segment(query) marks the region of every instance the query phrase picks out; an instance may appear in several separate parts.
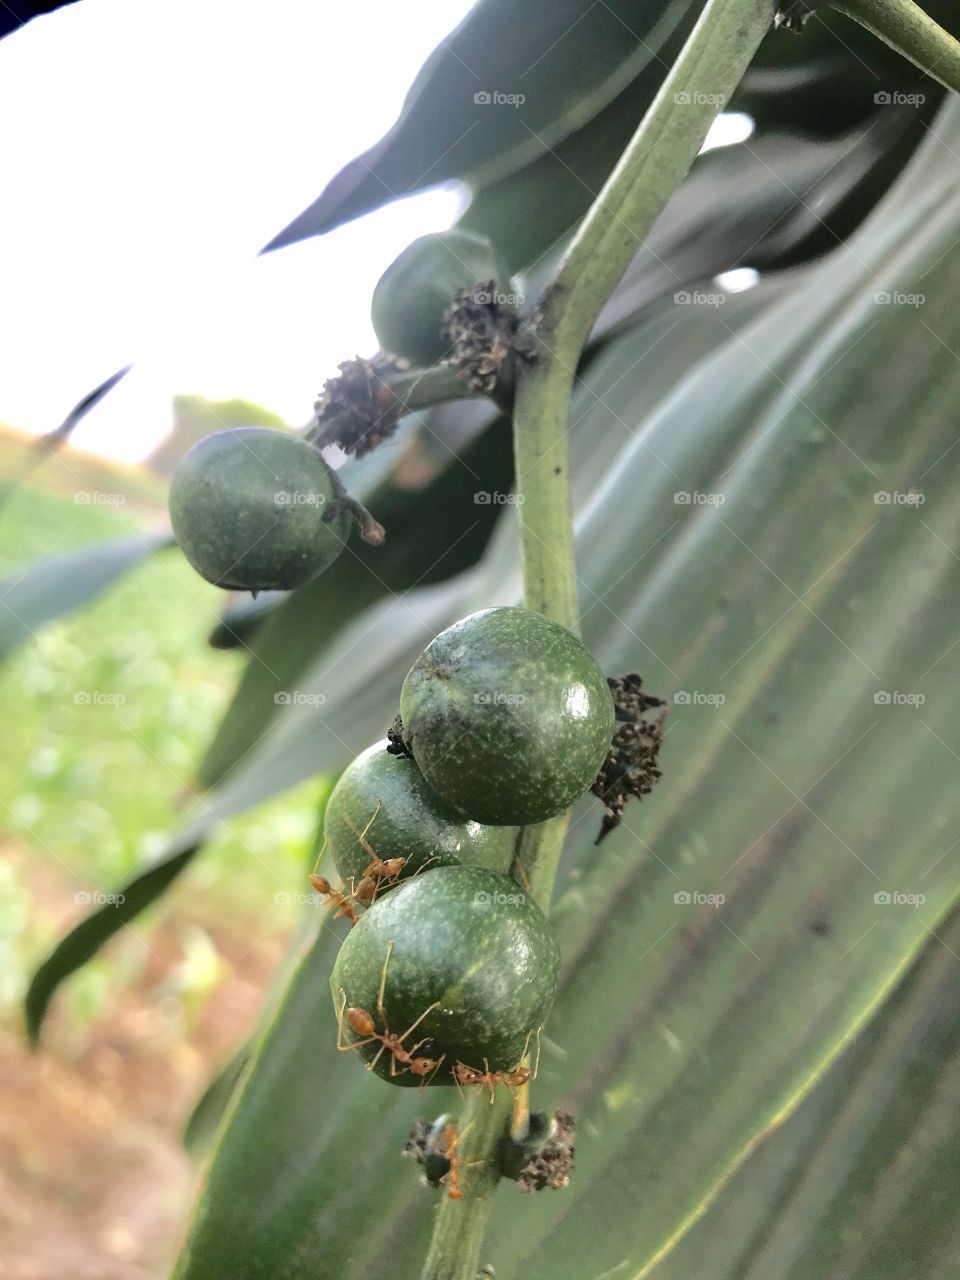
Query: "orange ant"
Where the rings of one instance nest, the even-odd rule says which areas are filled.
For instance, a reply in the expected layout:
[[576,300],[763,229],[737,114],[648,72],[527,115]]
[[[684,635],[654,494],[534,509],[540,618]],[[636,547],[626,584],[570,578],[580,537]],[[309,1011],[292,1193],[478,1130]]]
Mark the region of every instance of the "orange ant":
[[445,1149],[445,1153],[450,1165],[449,1171],[441,1180],[448,1185],[448,1198],[452,1200],[460,1200],[464,1196],[459,1184],[460,1169],[460,1160],[458,1152],[458,1144],[461,1136],[455,1124],[451,1123],[446,1125],[443,1131],[443,1141]]
[[[483,1058],[484,1070],[479,1070],[459,1061],[452,1067],[452,1075],[459,1088],[473,1086],[488,1087],[490,1091],[490,1100],[492,1105],[495,1097],[495,1089],[498,1084],[503,1084],[510,1088],[522,1088],[537,1076],[539,1064],[539,1028],[537,1034],[537,1057],[533,1070],[522,1064],[508,1071],[490,1071],[488,1060]],[[527,1035],[527,1043],[520,1058],[526,1058],[532,1032]]]
[[351,896],[336,890],[325,877],[319,875],[315,872],[310,875],[310,882],[317,893],[330,899],[330,905],[336,905],[338,909],[335,913],[335,918],[344,917],[349,919],[352,927],[359,921]]
[[365,837],[378,815],[382,803],[378,800],[374,813],[362,832],[358,831],[348,816],[344,813],[344,820],[358,838],[358,842],[371,859],[354,891],[354,897],[359,902],[370,903],[374,900],[382,882],[396,880],[400,875],[407,862],[406,857],[397,857],[384,860],[380,859]]
[[[384,1050],[391,1053],[390,1076],[398,1075],[397,1064],[402,1064],[402,1069],[425,1079],[438,1071],[445,1059],[445,1054],[438,1059],[417,1055],[417,1050],[426,1040],[420,1040],[409,1050],[403,1043],[421,1022],[440,1005],[439,1000],[430,1005],[401,1036],[394,1036],[389,1030],[383,1004],[386,975],[394,944],[392,940],[388,945],[378,996],[377,1010],[384,1024],[384,1032],[378,1032],[373,1017],[365,1010],[353,1007],[346,1009],[346,993],[344,992],[338,1020],[338,1051],[349,1051],[378,1040],[381,1047],[365,1069],[373,1071]],[[360,1039],[350,1044],[342,1043],[344,1013],[352,1030]]]
[[459,1086],[486,1086],[490,1088],[491,1104],[494,1099],[496,1085],[501,1084],[514,1088],[520,1088],[530,1082],[533,1073],[527,1066],[519,1066],[508,1072],[499,1071],[491,1072],[487,1060],[484,1058],[484,1068],[482,1072],[458,1061],[453,1068],[452,1073]]

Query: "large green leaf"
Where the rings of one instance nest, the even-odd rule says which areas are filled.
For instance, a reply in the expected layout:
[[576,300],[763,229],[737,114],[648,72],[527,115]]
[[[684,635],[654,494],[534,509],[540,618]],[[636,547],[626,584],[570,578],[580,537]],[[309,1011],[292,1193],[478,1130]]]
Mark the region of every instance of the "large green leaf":
[[107,542],[94,544],[64,555],[38,560],[0,585],[0,659],[4,658],[20,644],[32,638],[40,628],[90,602],[151,554],[172,544],[172,538],[165,534],[144,532]]
[[767,1137],[677,1249],[652,1274],[659,1280],[817,1280],[838,1275],[847,1280],[889,1280],[893,1277],[921,1275],[927,1280],[946,1280],[957,1275],[958,1246],[955,1208],[960,1190],[960,1165],[955,1158],[960,1132],[957,1082],[960,1077],[960,984],[956,978],[960,943],[960,918],[956,914],[928,945],[896,995],[779,1131]]
[[[960,740],[948,655],[955,645],[960,585],[954,494],[960,475],[952,408],[960,395],[960,327],[953,301],[960,275],[960,193],[942,157],[960,147],[960,114],[954,109],[874,217],[848,243],[738,330],[718,305],[711,316],[718,334],[672,390],[651,388],[634,329],[623,332],[593,359],[579,388],[571,434],[584,636],[608,670],[641,669],[653,689],[676,694],[661,786],[597,852],[595,806],[575,811],[553,911],[564,954],[563,989],[545,1041],[535,1103],[573,1106],[580,1114],[577,1175],[567,1193],[529,1198],[501,1189],[487,1253],[501,1277],[647,1276],[698,1218],[762,1137],[794,1112],[892,993],[958,899],[953,791]],[[325,933],[295,976],[222,1135],[178,1275],[183,1280],[416,1276],[435,1202],[395,1158],[413,1109],[434,1109],[433,1095],[402,1098],[336,1053],[326,980],[336,943]],[[468,606],[512,598],[510,525],[504,524],[468,589],[420,592],[415,601],[422,629]],[[269,746],[307,748],[306,716]],[[386,707],[399,672],[391,644],[380,677]],[[369,660],[358,632],[354,652],[363,673]]]
[[[452,178],[466,178],[479,185],[521,167],[553,146],[599,112],[648,67],[655,66],[660,74],[648,77],[645,99],[650,102],[681,31],[696,17],[685,0],[616,0],[602,4],[565,0],[532,7],[519,5],[513,0],[481,0],[427,60],[408,93],[400,118],[384,138],[337,173],[317,200],[265,246],[271,250],[320,233],[393,199]],[[512,95],[512,102],[497,101],[493,95]]]

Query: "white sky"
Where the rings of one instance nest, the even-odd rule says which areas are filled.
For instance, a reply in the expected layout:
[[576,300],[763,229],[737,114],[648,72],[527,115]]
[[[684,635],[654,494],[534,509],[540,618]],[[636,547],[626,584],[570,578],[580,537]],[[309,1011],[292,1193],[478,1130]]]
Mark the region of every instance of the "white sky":
[[[315,197],[337,168],[389,128],[421,60],[470,7],[470,0],[355,0],[345,5],[314,0],[163,0],[88,0],[32,22],[0,43],[0,117],[8,123],[0,139],[0,420],[33,432],[53,429],[75,401],[125,363],[136,367],[76,431],[74,444],[131,461],[145,455],[171,428],[171,398],[176,392],[252,399],[297,425],[308,420],[317,391],[339,361],[377,347],[369,321],[369,298],[379,274],[414,236],[450,225],[462,201],[455,189],[436,190],[389,207],[332,233],[257,259],[258,249]],[[729,120],[723,141],[734,140],[736,126]]]

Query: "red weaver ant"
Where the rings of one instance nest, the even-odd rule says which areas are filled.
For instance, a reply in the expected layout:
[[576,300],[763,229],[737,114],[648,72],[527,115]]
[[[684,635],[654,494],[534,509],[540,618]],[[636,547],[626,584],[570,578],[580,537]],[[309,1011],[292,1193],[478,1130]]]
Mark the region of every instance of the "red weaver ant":
[[[338,1050],[347,1051],[361,1047],[374,1041],[379,1041],[381,1046],[374,1058],[367,1065],[368,1072],[373,1070],[385,1050],[391,1053],[391,1077],[403,1072],[396,1069],[399,1063],[413,1074],[424,1078],[436,1073],[444,1062],[446,1054],[437,1059],[417,1055],[417,1049],[426,1041],[422,1040],[409,1049],[402,1043],[428,1015],[440,1005],[439,1000],[430,1005],[401,1036],[394,1036],[389,1030],[383,1006],[386,975],[393,948],[393,942],[389,942],[382,973],[377,1005],[377,1010],[383,1022],[384,1032],[378,1032],[373,1017],[365,1010],[353,1007],[345,1009],[347,995],[344,991],[338,1022]],[[342,1043],[344,1013],[353,1032],[361,1038],[349,1044]]]
[[342,917],[348,918],[351,923],[351,927],[359,921],[351,896],[336,890],[327,879],[313,872],[310,877],[310,882],[317,893],[330,899],[330,905],[336,905],[338,909],[335,913],[335,918]]
[[531,1069],[523,1065],[506,1072],[500,1071],[491,1072],[486,1059],[484,1059],[484,1070],[480,1071],[461,1062],[457,1062],[452,1070],[455,1080],[459,1086],[486,1086],[490,1088],[491,1104],[494,1099],[496,1085],[501,1084],[514,1088],[519,1088],[527,1084],[532,1077]]
[[[491,1105],[494,1101],[496,1085],[503,1084],[510,1088],[522,1088],[536,1077],[539,1065],[539,1027],[537,1033],[537,1058],[533,1070],[522,1064],[508,1071],[490,1071],[488,1060],[484,1058],[484,1071],[478,1070],[459,1060],[453,1067],[451,1072],[459,1088],[470,1086],[489,1086]],[[530,1032],[521,1058],[526,1058],[532,1032]]]
[[448,1185],[448,1197],[452,1200],[460,1200],[464,1196],[459,1184],[460,1166],[460,1160],[457,1148],[460,1138],[459,1132],[455,1124],[451,1123],[445,1126],[443,1133],[443,1140],[446,1157],[451,1165],[448,1172],[441,1180]]
[[355,900],[368,904],[373,901],[383,881],[397,880],[408,860],[404,857],[399,857],[383,860],[379,858],[365,837],[378,815],[381,805],[378,799],[374,813],[362,832],[358,831],[348,816],[344,813],[344,820],[358,838],[358,842],[371,859],[354,891]]

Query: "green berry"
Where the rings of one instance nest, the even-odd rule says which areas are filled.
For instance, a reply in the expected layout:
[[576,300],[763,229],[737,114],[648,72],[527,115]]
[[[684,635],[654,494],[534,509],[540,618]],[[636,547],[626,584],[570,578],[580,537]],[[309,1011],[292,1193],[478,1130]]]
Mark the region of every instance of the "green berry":
[[[555,997],[559,954],[549,923],[527,893],[510,877],[478,867],[447,866],[407,880],[387,896],[379,897],[344,941],[331,976],[331,991],[343,1043],[357,1043],[362,1037],[352,1028],[347,1011],[353,1008],[368,1014],[377,1033],[401,1038],[405,1052],[441,1064],[435,1073],[414,1074],[386,1048],[379,1056],[375,1070],[382,1077],[400,1085],[451,1084],[454,1065],[461,1062],[480,1071],[509,1071],[517,1065],[547,1016]],[[354,1051],[367,1064],[376,1059],[383,1042],[374,1039]],[[425,1014],[408,1036],[403,1034]],[[377,1007],[383,980],[382,1008]]]
[[427,646],[405,678],[401,694],[401,711],[406,739],[427,782],[452,809],[481,823],[519,825],[543,821],[563,811],[593,783],[610,748],[614,724],[613,700],[606,680],[592,655],[572,633],[538,613],[520,608],[495,608],[475,613],[446,629]]
[[383,349],[410,360],[415,366],[429,366],[447,355],[448,345],[442,335],[443,316],[458,289],[494,280],[499,288],[507,291],[510,278],[509,269],[486,236],[452,230],[442,233],[425,235],[413,241],[386,270],[374,289],[371,312],[374,330]]
[[186,558],[203,578],[228,590],[289,590],[318,576],[341,554],[350,530],[350,516],[343,511],[327,524],[322,517],[335,495],[330,469],[318,451],[302,440],[279,431],[254,427],[228,429],[200,440],[183,459],[172,478],[169,505],[174,534]]
[[[358,886],[372,860],[371,849],[379,860],[406,859],[399,880],[444,865],[455,865],[462,861],[496,868],[509,866],[517,832],[509,827],[490,827],[465,819],[447,807],[425,781],[415,761],[387,753],[385,740],[367,749],[346,768],[330,796],[324,816],[324,834],[343,884]],[[378,894],[389,890],[397,881],[389,880],[378,886]],[[365,830],[365,849],[359,834]]]

